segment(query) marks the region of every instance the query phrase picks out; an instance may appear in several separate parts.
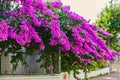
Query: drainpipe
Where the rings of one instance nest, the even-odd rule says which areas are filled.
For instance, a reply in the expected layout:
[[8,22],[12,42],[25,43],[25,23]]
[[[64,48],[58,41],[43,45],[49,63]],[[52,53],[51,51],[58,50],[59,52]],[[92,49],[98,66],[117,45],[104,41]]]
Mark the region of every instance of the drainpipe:
[[58,65],[58,73],[61,73],[61,51],[59,47],[59,54]]
[[[112,64],[110,60],[109,62],[109,69],[110,67],[109,71],[111,74],[112,70]],[[108,37],[108,44],[107,42],[109,48],[110,46],[110,37]]]

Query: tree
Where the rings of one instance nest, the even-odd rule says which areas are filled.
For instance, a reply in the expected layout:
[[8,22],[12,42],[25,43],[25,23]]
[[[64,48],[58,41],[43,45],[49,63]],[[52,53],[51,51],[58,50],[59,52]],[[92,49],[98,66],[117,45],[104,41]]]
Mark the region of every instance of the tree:
[[[62,64],[62,70],[65,71],[70,72],[72,69],[74,72],[74,76],[76,77],[77,72],[78,73],[77,69],[82,69],[85,73],[86,74],[93,64],[91,63],[95,62],[99,63],[105,60],[110,60],[108,61],[114,60],[114,56],[118,53],[117,52],[108,48],[103,39],[98,36],[98,31],[102,34],[107,37],[111,36],[111,35],[102,29],[100,29],[96,26],[88,23],[83,17],[79,15],[74,12],[70,11],[70,6],[63,6],[61,2],[56,1],[56,2],[47,3],[41,0],[10,0],[8,1],[4,0],[0,0],[2,4],[0,6],[0,12],[1,10],[0,18],[1,16],[0,25],[0,46],[2,54],[7,56],[10,53],[14,54],[10,57],[12,57],[11,62],[14,66],[13,70],[14,68],[15,70],[17,66],[19,61],[21,61],[24,65],[25,63],[23,53],[26,54],[32,55],[36,50],[40,50],[44,55],[45,58],[47,62],[47,66],[49,66],[53,68],[52,66],[51,59],[57,57],[59,50],[61,50]],[[14,7],[11,6],[11,2],[12,2],[17,5]],[[22,50],[23,46],[25,49],[25,51]],[[87,80],[86,75],[85,78]]]
[[[110,44],[109,43],[110,47],[110,48],[115,50],[119,51],[120,42],[119,41],[118,36],[120,33],[120,4],[119,3],[115,4],[113,4],[113,0],[111,0],[110,5],[106,6],[101,12],[96,22],[96,25],[103,28],[104,29],[111,34],[113,35],[109,38],[110,42],[109,40]],[[107,40],[106,37],[105,39]]]

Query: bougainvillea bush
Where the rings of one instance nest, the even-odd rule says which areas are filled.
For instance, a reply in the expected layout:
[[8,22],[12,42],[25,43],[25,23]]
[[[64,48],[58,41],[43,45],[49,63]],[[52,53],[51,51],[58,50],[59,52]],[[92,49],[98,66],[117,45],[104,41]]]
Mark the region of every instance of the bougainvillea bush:
[[[98,36],[99,33],[103,35],[104,36],[109,37],[112,35],[94,25],[87,23],[89,22],[82,17],[74,12],[70,11],[70,6],[63,6],[61,2],[55,1],[57,2],[53,2],[47,3],[41,0],[0,0],[0,46],[2,54],[7,56],[10,53],[14,54],[10,57],[12,57],[11,63],[16,67],[17,66],[19,61],[20,61],[24,64],[25,63],[23,59],[24,59],[22,55],[24,53],[31,55],[37,50],[39,50],[44,53],[44,56],[49,56],[51,57],[45,59],[53,58],[50,56],[53,55],[58,55],[59,50],[61,51],[62,63],[62,70],[64,71],[68,71],[68,72],[72,70],[76,73],[77,73],[77,69],[83,69],[85,73],[90,67],[91,67],[93,62],[97,62],[100,63],[105,60],[110,61],[114,60],[114,56],[118,53],[116,51],[112,50],[110,50],[106,44],[103,40],[103,39]],[[22,50],[23,46],[26,50],[24,51]]]

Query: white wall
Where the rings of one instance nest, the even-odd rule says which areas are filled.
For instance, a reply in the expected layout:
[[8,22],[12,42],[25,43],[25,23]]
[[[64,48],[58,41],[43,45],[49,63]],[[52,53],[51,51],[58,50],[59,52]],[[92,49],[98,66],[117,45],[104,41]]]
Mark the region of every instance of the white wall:
[[88,20],[91,19],[92,21],[93,23],[97,17],[97,16],[100,12],[105,6],[105,4],[106,6],[109,0],[60,0],[66,5],[70,5],[71,6],[71,10],[79,14]]

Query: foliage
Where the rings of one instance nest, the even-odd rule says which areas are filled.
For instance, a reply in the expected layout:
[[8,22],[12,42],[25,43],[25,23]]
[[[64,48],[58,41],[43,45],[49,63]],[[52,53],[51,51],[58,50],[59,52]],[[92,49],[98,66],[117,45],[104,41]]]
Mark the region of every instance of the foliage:
[[[119,51],[119,47],[120,49],[119,45],[120,43],[118,38],[120,33],[119,34],[120,28],[120,4],[119,3],[115,4],[113,4],[113,0],[111,0],[110,5],[107,5],[101,12],[96,22],[96,26],[97,24],[98,26],[103,28],[104,29],[108,32],[112,34],[112,35],[109,39],[109,44],[110,48],[115,50]],[[108,43],[108,39],[105,38],[105,41],[106,39]]]

